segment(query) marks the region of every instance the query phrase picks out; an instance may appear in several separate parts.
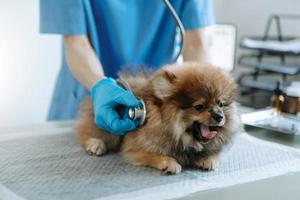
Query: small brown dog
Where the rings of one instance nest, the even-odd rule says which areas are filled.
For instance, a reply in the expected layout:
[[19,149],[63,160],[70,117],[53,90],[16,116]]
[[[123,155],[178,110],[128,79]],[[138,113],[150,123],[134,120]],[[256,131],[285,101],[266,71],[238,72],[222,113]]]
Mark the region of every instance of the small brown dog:
[[232,78],[220,69],[212,66],[196,63],[185,63],[180,65],[171,65],[167,66],[153,74],[148,74],[132,75],[124,73],[119,75],[122,79],[128,82],[136,96],[144,100],[147,110],[146,123],[137,129],[128,133],[123,137],[116,136],[101,129],[97,128],[94,122],[92,104],[89,98],[83,103],[76,131],[79,141],[82,146],[89,154],[98,156],[102,155],[108,151],[116,151],[120,150],[125,157],[132,163],[136,165],[148,166],[156,168],[168,174],[175,174],[180,172],[183,166],[190,166],[199,168],[205,170],[212,170],[219,164],[219,155],[223,148],[230,140],[234,134],[240,132],[242,128],[235,106],[234,101],[236,86]]

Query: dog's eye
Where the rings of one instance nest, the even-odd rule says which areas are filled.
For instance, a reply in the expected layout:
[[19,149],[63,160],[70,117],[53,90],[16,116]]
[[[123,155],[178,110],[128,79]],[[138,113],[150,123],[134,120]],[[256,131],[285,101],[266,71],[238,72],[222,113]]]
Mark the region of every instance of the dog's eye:
[[195,110],[199,111],[197,112],[202,112],[204,109],[205,108],[204,105],[200,104],[198,104],[194,106]]
[[220,106],[218,107],[224,107],[225,103],[223,101],[219,101],[218,105]]

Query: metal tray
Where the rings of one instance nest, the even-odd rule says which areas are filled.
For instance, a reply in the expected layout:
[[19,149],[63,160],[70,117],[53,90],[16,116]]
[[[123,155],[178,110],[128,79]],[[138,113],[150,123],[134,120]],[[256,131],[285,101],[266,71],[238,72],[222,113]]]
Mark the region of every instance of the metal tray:
[[274,113],[272,109],[263,109],[265,110],[260,110],[248,113],[242,114],[242,121],[245,125],[255,127],[266,129],[278,132],[280,132],[293,135],[300,135],[300,117],[288,114],[284,114],[278,115]]

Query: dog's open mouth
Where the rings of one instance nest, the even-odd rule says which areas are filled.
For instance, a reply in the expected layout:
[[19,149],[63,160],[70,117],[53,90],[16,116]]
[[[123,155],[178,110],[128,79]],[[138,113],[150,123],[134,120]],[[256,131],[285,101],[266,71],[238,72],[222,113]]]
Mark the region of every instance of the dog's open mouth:
[[221,127],[215,126],[207,126],[203,124],[196,122],[194,122],[192,128],[193,135],[196,139],[204,141],[207,141],[213,139],[218,133],[218,129]]

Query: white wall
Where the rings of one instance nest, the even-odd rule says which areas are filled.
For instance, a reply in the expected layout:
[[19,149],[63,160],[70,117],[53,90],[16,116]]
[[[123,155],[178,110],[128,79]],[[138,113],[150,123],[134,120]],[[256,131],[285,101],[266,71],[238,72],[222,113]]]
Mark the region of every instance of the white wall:
[[[298,0],[240,0],[214,0],[215,5],[215,9],[216,19],[217,23],[228,23],[235,24],[237,28],[237,42],[236,61],[241,54],[245,52],[245,50],[239,48],[239,41],[242,36],[250,36],[252,35],[261,36],[264,34],[266,23],[270,15],[275,14],[293,14],[300,15],[300,1]],[[296,20],[285,20],[281,20],[282,24],[283,35],[287,35],[300,37],[300,19]],[[298,57],[286,59],[290,65],[299,65],[300,58]],[[249,69],[245,68],[241,68],[237,66],[234,75],[238,76]],[[274,35],[276,32],[274,24],[273,23],[271,33]],[[272,58],[269,62],[279,62],[278,58]],[[293,79],[300,79],[297,77],[293,77]]]
[[60,61],[60,38],[57,36],[44,36],[40,35],[38,29],[39,19],[38,0],[0,0],[0,127],[16,125],[31,124],[37,123],[45,121],[48,108],[53,87],[54,80],[58,72]]
[[[271,14],[300,14],[300,0],[214,0],[215,6],[215,10],[217,22],[233,23],[238,27],[238,36],[245,35],[255,35],[264,33],[265,25],[268,18]],[[283,33],[288,34],[296,35],[300,36],[300,20],[296,21],[284,21],[283,26]]]

